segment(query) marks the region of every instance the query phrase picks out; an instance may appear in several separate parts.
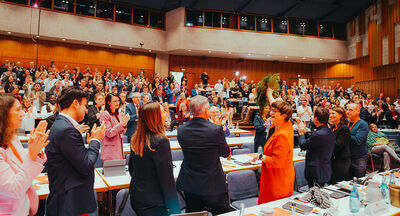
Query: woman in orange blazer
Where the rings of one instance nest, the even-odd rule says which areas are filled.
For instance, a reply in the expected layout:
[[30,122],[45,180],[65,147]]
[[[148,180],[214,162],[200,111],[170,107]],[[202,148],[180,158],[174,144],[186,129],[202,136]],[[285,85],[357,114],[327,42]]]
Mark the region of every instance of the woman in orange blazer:
[[258,204],[261,204],[291,196],[293,193],[294,187],[295,171],[294,173],[293,158],[294,132],[290,119],[292,115],[292,108],[288,103],[280,101],[272,103],[270,114],[273,125],[269,131],[267,141],[264,147],[263,154],[259,156],[262,161],[259,197]]

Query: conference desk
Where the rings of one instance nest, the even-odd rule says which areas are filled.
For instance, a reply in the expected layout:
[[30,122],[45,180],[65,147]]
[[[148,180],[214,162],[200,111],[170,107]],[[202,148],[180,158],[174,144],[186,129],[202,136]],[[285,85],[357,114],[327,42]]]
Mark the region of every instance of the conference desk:
[[387,133],[400,133],[400,129],[378,129],[378,132]]
[[[33,181],[33,185],[39,197],[39,199],[46,199],[49,193],[49,185],[47,173],[42,173]],[[104,192],[109,190],[108,186],[107,185],[100,175],[95,170],[94,190],[97,192]]]
[[[229,129],[231,134],[235,134],[236,136],[240,136],[240,134],[247,133],[252,133],[251,131],[240,129]],[[172,130],[174,131],[167,131],[166,130],[165,135],[170,138],[171,137],[177,137],[177,130]]]
[[[274,209],[275,211],[274,215],[290,215],[290,212],[282,209],[283,205],[288,202],[292,202],[301,205],[305,205],[313,208],[312,214],[308,215],[322,215],[331,211],[335,209],[334,215],[367,215],[365,207],[361,207],[359,213],[351,214],[349,207],[349,196],[342,198],[338,199],[330,198],[332,204],[331,209],[322,209],[311,204],[297,201],[298,200],[294,198],[302,198],[306,193],[298,194],[291,197],[286,198],[255,206],[244,209],[244,215],[259,215],[262,208],[267,207]],[[351,188],[350,181],[340,182],[336,185],[331,185],[326,187],[323,191],[329,194],[334,192],[330,190],[337,190],[341,188]],[[389,204],[385,212],[378,215],[380,216],[387,215],[394,215],[400,212],[400,208],[395,207]],[[365,195],[366,187],[359,185],[359,191],[360,199],[364,199]],[[378,174],[373,177],[372,180],[380,184],[382,180],[382,174]],[[230,213],[221,214],[221,216],[234,216],[239,215],[239,209],[238,211],[228,212]],[[295,214],[298,215],[303,215],[301,214]]]
[[[127,170],[126,175],[120,176],[116,176],[106,177],[102,175],[102,168],[95,168],[96,171],[101,177],[107,185],[109,190],[116,190],[121,189],[128,188],[130,183],[131,177]],[[229,161],[227,158],[220,157],[221,164],[224,172],[226,175],[230,172],[242,170],[256,170],[261,167],[261,163],[256,164],[244,165],[240,165],[234,162],[235,157],[241,156],[239,155],[233,155]],[[174,178],[177,179],[181,167],[182,161],[173,161],[174,168],[173,169]],[[305,156],[299,156],[300,148],[293,149],[293,162],[296,162],[305,160]],[[250,157],[255,154],[249,154]]]

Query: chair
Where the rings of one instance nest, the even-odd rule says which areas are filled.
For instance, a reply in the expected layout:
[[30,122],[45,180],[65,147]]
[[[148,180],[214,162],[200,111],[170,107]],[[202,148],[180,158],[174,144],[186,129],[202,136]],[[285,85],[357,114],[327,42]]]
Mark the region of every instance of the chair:
[[254,142],[252,143],[245,143],[242,145],[242,149],[249,149],[250,151],[250,153],[255,153],[254,150]]
[[171,150],[172,161],[179,161],[184,159],[184,156],[182,150]]
[[232,151],[232,155],[247,154],[251,153],[251,150],[247,148],[242,148],[244,149],[235,149]]
[[258,202],[258,186],[256,178],[255,172],[251,170],[244,170],[240,171],[236,171],[228,173],[227,176],[228,188],[230,200],[232,201],[232,206],[236,208],[236,209],[240,209],[240,203],[244,203],[245,207],[257,206]]
[[[127,200],[125,205],[121,213],[121,216],[136,216],[136,214],[132,208],[130,200],[130,195],[128,194]],[[129,189],[123,189],[119,191],[118,192],[116,196],[115,213],[115,214],[117,213],[120,206],[122,202],[125,195],[125,193],[129,193],[128,190]]]
[[383,171],[383,167],[384,167],[383,163],[384,163],[383,159],[383,155],[376,154],[372,153],[371,152],[368,156],[368,158],[369,158],[372,171],[373,172],[375,171],[378,166],[378,169],[377,170]]
[[297,191],[301,193],[307,191],[308,189],[308,183],[306,179],[304,174],[305,168],[305,161],[294,162],[295,176],[295,191]]

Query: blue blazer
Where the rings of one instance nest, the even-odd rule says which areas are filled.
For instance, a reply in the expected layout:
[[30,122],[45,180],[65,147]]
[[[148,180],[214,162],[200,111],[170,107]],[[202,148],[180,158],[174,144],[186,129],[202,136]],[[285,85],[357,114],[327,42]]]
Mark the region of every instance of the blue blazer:
[[136,130],[137,126],[137,113],[136,106],[133,104],[135,103],[128,103],[126,107],[125,113],[130,115],[130,118],[127,124],[127,127],[125,135],[129,137],[133,135],[133,134]]
[[64,115],[58,115],[51,128],[48,140],[51,142],[46,146],[45,150],[47,157],[47,161],[46,165],[48,173],[49,185],[50,192],[47,199],[47,205],[46,210],[48,216],[56,215],[59,216],[69,215],[74,216],[94,212],[98,206],[94,194],[94,165],[99,155],[100,142],[96,140],[91,141],[88,149],[85,148],[83,139],[81,134]]
[[220,156],[224,157],[228,157],[230,153],[229,147],[227,144],[222,126],[214,124],[203,118],[194,117],[193,119],[183,124],[178,127],[177,138],[183,152],[184,157],[177,181],[177,188],[186,192],[198,195],[215,195],[228,192],[225,176],[220,161]]
[[264,125],[265,123],[261,116],[257,115],[256,115],[254,119],[255,134],[254,139],[254,152],[257,152],[259,146],[261,146],[263,150],[264,148],[264,146],[267,140],[267,130],[265,126]]
[[196,96],[197,95],[198,95],[195,89],[192,89],[191,92],[192,97]]
[[353,127],[351,123],[350,126],[351,130],[350,131],[351,136],[350,145],[351,156],[355,158],[358,158],[367,157],[368,153],[367,142],[367,138],[369,130],[368,123],[361,119],[355,123]]
[[331,164],[331,160],[335,145],[336,140],[336,136],[334,132],[326,125],[322,125],[306,139],[304,134],[299,136],[299,144],[301,149],[307,151],[306,155],[306,159],[305,176],[308,182],[326,183],[330,181],[332,173]]

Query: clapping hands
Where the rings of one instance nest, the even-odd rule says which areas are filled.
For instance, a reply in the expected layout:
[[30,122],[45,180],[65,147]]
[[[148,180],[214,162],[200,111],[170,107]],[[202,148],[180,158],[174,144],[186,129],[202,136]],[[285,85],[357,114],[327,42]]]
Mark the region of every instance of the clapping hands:
[[47,129],[47,122],[45,121],[40,121],[40,122],[36,128],[30,133],[30,138],[28,142],[28,155],[31,160],[36,161],[36,159],[41,153],[43,148],[47,146],[49,142],[47,139],[50,132],[50,131],[45,129]]
[[120,120],[121,118],[120,123],[125,127],[130,119],[130,118],[129,114],[124,114],[126,115],[122,115],[120,118]]

